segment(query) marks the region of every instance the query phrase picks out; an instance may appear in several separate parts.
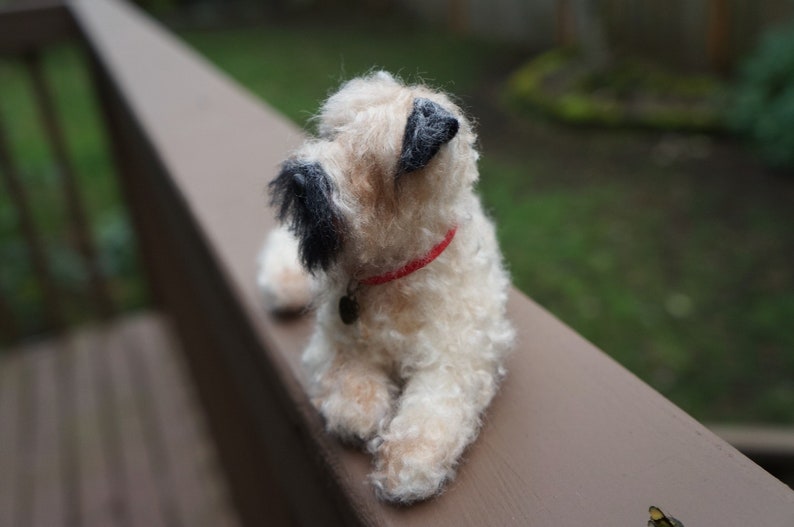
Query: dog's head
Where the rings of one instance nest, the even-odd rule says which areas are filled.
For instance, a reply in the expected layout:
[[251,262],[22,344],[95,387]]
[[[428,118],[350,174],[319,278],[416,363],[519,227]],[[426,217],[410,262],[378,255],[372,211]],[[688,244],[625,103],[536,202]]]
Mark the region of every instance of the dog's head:
[[299,241],[301,261],[309,271],[328,270],[337,264],[349,274],[376,273],[412,258],[432,247],[449,228],[460,221],[477,177],[475,135],[459,108],[444,95],[422,86],[405,86],[384,71],[347,82],[325,102],[319,115],[318,137],[310,139],[282,165],[280,173],[270,184],[271,197],[280,221],[287,223]]

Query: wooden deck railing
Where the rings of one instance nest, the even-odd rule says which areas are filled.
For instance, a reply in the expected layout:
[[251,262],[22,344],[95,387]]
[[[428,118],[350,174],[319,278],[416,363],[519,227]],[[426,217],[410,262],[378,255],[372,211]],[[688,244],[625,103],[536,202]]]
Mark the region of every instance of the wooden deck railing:
[[[87,223],[72,164],[65,145],[63,130],[55,111],[52,93],[42,68],[41,49],[56,40],[75,35],[75,27],[70,18],[63,15],[63,9],[55,5],[41,5],[34,9],[11,9],[0,18],[0,52],[15,58],[26,72],[37,112],[49,149],[52,154],[59,194],[63,197],[63,207],[66,212],[66,230],[74,234],[75,246],[89,280],[95,309],[105,317],[112,309],[106,286],[100,271],[97,256]],[[38,191],[23,184],[18,161],[11,147],[7,132],[9,125],[0,111],[0,186],[8,195],[7,205],[13,210],[28,252],[27,256],[41,292],[44,318],[49,330],[63,330],[67,324],[67,315],[62,293],[53,275],[52,265],[47,256],[41,233],[37,227],[32,210],[31,195]],[[0,341],[10,341],[21,336],[22,331],[15,315],[9,307],[5,307],[3,319],[0,323]]]
[[[456,481],[438,498],[404,509],[379,503],[365,481],[370,467],[369,456],[345,446],[326,434],[303,389],[298,359],[310,327],[309,319],[281,321],[269,317],[261,307],[255,284],[255,254],[274,218],[265,205],[265,185],[286,153],[302,141],[295,126],[241,89],[135,9],[116,0],[77,0],[42,10],[39,25],[78,35],[85,44],[120,177],[141,244],[145,266],[157,300],[175,319],[242,520],[249,525],[431,525],[646,526],[648,506],[657,505],[690,527],[709,525],[794,526],[794,493],[516,290],[510,294],[509,313],[519,331],[518,348],[509,362],[509,376],[488,412],[482,435],[468,451]],[[0,50],[5,44],[0,21]]]

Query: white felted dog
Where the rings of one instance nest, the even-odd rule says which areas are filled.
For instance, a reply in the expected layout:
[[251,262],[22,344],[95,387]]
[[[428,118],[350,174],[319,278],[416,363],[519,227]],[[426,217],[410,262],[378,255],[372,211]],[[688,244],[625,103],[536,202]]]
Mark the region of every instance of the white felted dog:
[[503,359],[511,347],[514,333],[505,316],[509,281],[493,229],[473,188],[478,178],[476,136],[460,109],[444,95],[422,86],[404,86],[385,71],[349,81],[325,102],[319,115],[319,137],[309,140],[282,165],[280,174],[270,183],[271,197],[283,226],[270,236],[260,256],[259,285],[273,310],[294,310],[313,300],[317,310],[315,331],[303,356],[311,398],[332,432],[344,438],[365,441],[375,458],[374,483],[380,498],[405,503],[430,497],[452,476],[459,457],[477,435],[482,413],[493,397],[504,373]]

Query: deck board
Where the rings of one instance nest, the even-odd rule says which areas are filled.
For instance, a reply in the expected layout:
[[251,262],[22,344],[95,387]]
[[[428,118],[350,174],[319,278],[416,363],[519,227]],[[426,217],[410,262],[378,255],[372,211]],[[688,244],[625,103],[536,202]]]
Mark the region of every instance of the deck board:
[[114,450],[107,445],[107,436],[104,432],[101,413],[107,394],[99,392],[103,386],[97,380],[102,370],[97,363],[96,358],[102,351],[102,340],[99,335],[90,335],[83,333],[73,348],[75,388],[75,430],[77,446],[75,456],[80,472],[77,486],[79,518],[78,524],[87,527],[111,526],[120,524],[120,486],[116,484],[117,475],[112,469],[110,454]]
[[45,527],[57,524],[59,519],[66,517],[64,498],[65,490],[62,473],[63,463],[63,432],[58,393],[63,384],[60,371],[59,348],[48,343],[28,353],[26,364],[30,371],[30,391],[35,410],[28,418],[33,422],[33,433],[29,447],[31,451],[30,510],[30,525]]
[[210,462],[212,453],[206,443],[190,441],[193,436],[207,434],[201,422],[190,418],[189,408],[191,397],[184,383],[179,381],[181,372],[185,367],[174,354],[163,354],[160,350],[171,347],[169,336],[161,332],[144,332],[145,326],[137,325],[128,328],[140,343],[146,369],[144,373],[151,384],[151,392],[161,394],[151,415],[156,419],[155,427],[161,435],[161,442],[165,457],[169,462],[172,488],[181,489],[172,495],[175,511],[182,524],[200,527],[205,525],[220,527],[233,524],[226,500],[219,487],[207,483],[218,478],[214,464]]
[[20,489],[18,478],[19,459],[18,455],[20,442],[19,438],[21,418],[19,414],[20,396],[20,374],[22,370],[22,356],[18,354],[2,354],[0,358],[0,424],[0,493],[0,525],[17,525],[17,519],[19,498],[18,493]]
[[163,495],[165,487],[157,452],[149,440],[146,428],[147,424],[142,401],[150,387],[134,382],[133,376],[136,372],[129,366],[134,354],[139,351],[138,347],[130,344],[119,334],[112,334],[110,347],[105,351],[109,364],[110,377],[115,388],[119,413],[117,438],[121,441],[119,449],[122,457],[122,469],[125,491],[129,501],[129,515],[132,526],[168,527],[171,523],[171,514]]
[[0,525],[166,527],[213,525],[230,526],[237,525],[197,401],[176,351],[177,345],[163,317],[145,313],[55,339],[0,352],[0,478]]

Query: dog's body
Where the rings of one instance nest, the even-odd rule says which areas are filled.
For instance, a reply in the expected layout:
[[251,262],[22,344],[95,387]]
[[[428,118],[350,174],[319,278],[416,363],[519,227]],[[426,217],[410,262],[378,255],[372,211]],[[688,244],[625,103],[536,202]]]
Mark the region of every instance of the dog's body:
[[303,357],[311,398],[325,419],[329,430],[345,438],[365,440],[376,459],[372,479],[381,498],[408,503],[437,493],[444,481],[452,477],[457,460],[479,430],[481,412],[488,406],[503,375],[503,360],[512,345],[513,331],[504,314],[509,283],[493,228],[472,188],[478,178],[474,133],[459,109],[447,97],[421,86],[404,86],[383,72],[348,82],[325,103],[319,117],[319,139],[309,141],[285,162],[280,175],[271,184],[272,197],[284,226],[272,235],[261,256],[259,284],[273,309],[294,309],[316,294],[317,318],[315,330]]

